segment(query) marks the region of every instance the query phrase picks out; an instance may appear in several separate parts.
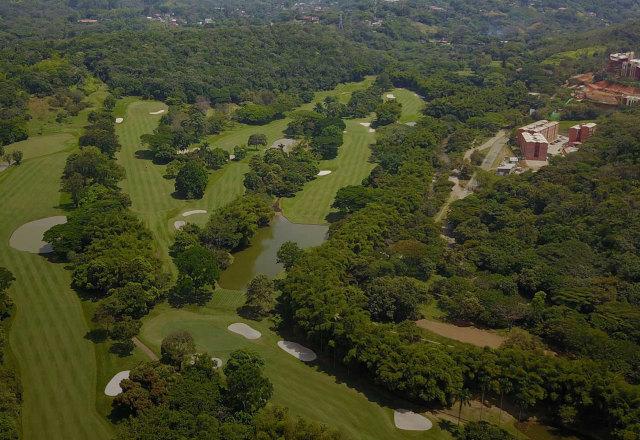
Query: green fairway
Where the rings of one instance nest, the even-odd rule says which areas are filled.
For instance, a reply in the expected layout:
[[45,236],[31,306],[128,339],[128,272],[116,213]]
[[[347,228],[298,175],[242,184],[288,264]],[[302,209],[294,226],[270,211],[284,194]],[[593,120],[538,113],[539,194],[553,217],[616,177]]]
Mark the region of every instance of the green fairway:
[[27,439],[107,439],[110,435],[109,424],[95,410],[96,390],[96,361],[93,343],[84,338],[88,328],[80,299],[70,287],[70,276],[62,264],[53,264],[43,257],[14,250],[8,244],[11,233],[19,226],[31,220],[62,214],[57,207],[59,199],[59,179],[69,150],[60,145],[66,140],[55,135],[36,138],[27,141],[33,149],[23,164],[0,173],[0,204],[3,214],[0,218],[0,264],[10,269],[17,279],[10,292],[16,304],[16,313],[9,339],[11,348],[18,365],[24,392],[22,415],[23,436]]
[[[219,134],[208,136],[205,140],[214,147],[219,147],[231,152],[236,145],[245,146],[250,135],[256,133],[264,133],[267,137],[267,145],[269,146],[276,140],[285,137],[284,131],[290,120],[289,118],[283,118],[264,125],[251,125],[236,123],[233,126]],[[316,92],[311,103],[304,104],[295,110],[313,110],[316,103],[320,102],[329,96],[336,96],[342,102],[347,104],[353,91],[362,89],[371,85],[376,77],[369,76],[360,82],[338,84],[333,90]]]
[[[359,380],[357,372],[349,375],[345,371],[333,371],[331,359],[322,359],[311,364],[305,364],[280,349],[276,344],[282,338],[272,331],[268,321],[257,322],[243,320],[236,315],[235,310],[244,302],[244,295],[234,291],[218,290],[208,307],[185,310],[172,309],[167,306],[158,307],[146,321],[141,334],[143,341],[158,352],[162,338],[172,331],[187,330],[193,334],[199,350],[208,352],[226,361],[231,351],[241,348],[251,349],[265,358],[267,374],[274,385],[274,403],[288,406],[293,414],[302,415],[339,429],[348,434],[354,439],[372,440],[385,439],[446,439],[451,437],[435,424],[433,429],[423,433],[402,431],[395,428],[393,420],[393,407],[412,408],[409,403],[397,400],[373,388],[364,380]],[[250,341],[227,330],[227,326],[235,322],[245,322],[262,333],[262,338]],[[338,373],[342,379],[337,379],[334,373]]]
[[[148,113],[166,107],[163,103],[152,101],[130,100],[125,103],[122,115],[124,121],[115,127],[122,147],[117,159],[125,169],[126,177],[123,183],[123,189],[131,198],[133,211],[138,214],[153,234],[164,262],[169,262],[168,249],[172,241],[175,229],[173,225],[174,221],[182,218],[180,214],[186,210],[201,209],[211,211],[226,204],[244,192],[243,177],[248,168],[246,163],[231,162],[221,169],[211,173],[205,196],[202,200],[181,200],[173,197],[174,181],[163,177],[166,167],[154,164],[151,160],[143,158],[144,152],[140,142],[140,135],[154,131],[162,115],[152,115]],[[189,218],[189,221],[204,222],[208,216],[200,215]],[[168,269],[172,265],[167,264]]]
[[370,146],[375,140],[375,133],[370,133],[368,128],[359,124],[365,120],[346,120],[347,127],[343,143],[336,159],[320,162],[320,169],[333,171],[329,175],[318,177],[305,185],[303,190],[292,198],[282,199],[281,203],[286,217],[291,221],[297,223],[310,223],[315,224],[326,223],[326,217],[331,211],[331,206],[338,190],[344,186],[360,184],[363,179],[368,176],[374,165],[369,162]]
[[412,91],[402,88],[395,88],[389,93],[394,95],[397,101],[402,104],[402,114],[399,120],[400,123],[413,122],[417,122],[422,116],[422,110],[425,105],[425,101]]

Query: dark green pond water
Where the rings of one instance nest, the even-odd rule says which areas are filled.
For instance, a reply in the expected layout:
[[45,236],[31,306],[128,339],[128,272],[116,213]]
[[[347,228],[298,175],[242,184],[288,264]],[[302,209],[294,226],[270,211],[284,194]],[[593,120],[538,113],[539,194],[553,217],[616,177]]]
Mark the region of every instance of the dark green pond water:
[[295,241],[302,249],[320,245],[325,241],[328,230],[326,225],[310,225],[291,223],[283,215],[276,215],[269,227],[260,229],[252,240],[252,244],[249,248],[234,254],[234,262],[222,275],[219,281],[219,285],[224,288],[237,290],[245,288],[254,276],[262,273],[272,278],[283,270],[283,266],[277,263],[277,253],[282,244],[287,241]]

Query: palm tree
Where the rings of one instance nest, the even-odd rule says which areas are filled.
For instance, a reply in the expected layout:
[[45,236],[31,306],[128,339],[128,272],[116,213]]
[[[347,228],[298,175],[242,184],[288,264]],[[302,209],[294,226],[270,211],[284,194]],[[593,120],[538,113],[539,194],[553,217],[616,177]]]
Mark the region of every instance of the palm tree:
[[463,405],[470,405],[471,397],[471,392],[467,389],[465,388],[461,388],[457,394],[456,399],[459,404],[458,423],[458,427],[460,423],[462,409]]

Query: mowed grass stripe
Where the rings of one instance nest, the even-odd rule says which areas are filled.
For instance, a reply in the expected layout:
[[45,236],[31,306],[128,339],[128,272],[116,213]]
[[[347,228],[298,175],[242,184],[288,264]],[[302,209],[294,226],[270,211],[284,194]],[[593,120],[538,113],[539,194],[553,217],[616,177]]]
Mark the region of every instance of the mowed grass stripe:
[[361,125],[364,120],[346,120],[347,132],[344,137],[344,142],[340,149],[336,159],[320,162],[320,169],[333,171],[330,175],[318,177],[305,185],[303,190],[294,197],[282,200],[282,205],[285,216],[291,221],[296,223],[317,224],[326,223],[326,217],[331,211],[331,206],[339,189],[349,185],[357,185],[369,175],[374,165],[369,162],[370,146],[375,140],[375,133],[369,133],[368,128]]
[[18,364],[23,385],[24,397],[22,420],[24,438],[33,439],[108,439],[111,430],[95,410],[95,358],[92,343],[84,338],[88,329],[78,297],[70,288],[70,276],[61,264],[52,264],[43,257],[13,250],[9,246],[9,237],[16,228],[26,222],[61,213],[55,208],[59,199],[59,179],[68,152],[48,154],[45,148],[41,156],[26,160],[21,166],[7,171],[0,181],[0,204],[7,214],[0,217],[0,265],[6,266],[15,274],[17,279],[10,293],[16,304],[16,314],[9,338],[9,342]]

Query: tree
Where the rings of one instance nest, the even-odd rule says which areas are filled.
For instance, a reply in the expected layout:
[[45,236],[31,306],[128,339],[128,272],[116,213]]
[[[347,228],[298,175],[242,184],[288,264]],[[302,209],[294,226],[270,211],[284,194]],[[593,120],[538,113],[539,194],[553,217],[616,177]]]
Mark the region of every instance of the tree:
[[226,164],[229,160],[229,153],[221,148],[217,148],[211,149],[208,144],[204,143],[199,150],[199,154],[208,168],[215,170],[219,169]]
[[211,251],[199,244],[196,244],[187,248],[183,251],[177,254],[174,261],[180,273],[188,275],[193,281],[194,285],[198,288],[202,288],[207,287],[212,288],[219,277],[220,273],[218,262],[215,256]]
[[249,147],[256,148],[260,146],[264,146],[263,147],[267,145],[267,138],[265,134],[261,133],[257,133],[250,135],[247,144]]
[[11,154],[11,158],[14,164],[18,166],[22,163],[23,156],[23,152],[20,150],[14,150]]
[[248,153],[247,148],[242,146],[235,146],[234,149],[234,160],[236,161],[240,161],[246,157]]
[[368,308],[373,320],[386,322],[384,321],[400,322],[404,320],[416,318],[419,304],[425,302],[428,296],[426,286],[413,278],[405,277],[381,277],[372,281],[367,290],[368,302]]
[[252,279],[247,288],[245,307],[247,307],[254,315],[263,316],[268,315],[272,309],[275,303],[275,289],[274,282],[261,273]]
[[177,175],[175,185],[176,193],[180,196],[187,199],[199,199],[203,197],[208,181],[207,173],[204,167],[196,161],[192,160],[186,163],[180,170]]
[[296,242],[292,241],[285,241],[281,246],[277,253],[277,262],[283,265],[286,270],[290,269],[299,259],[305,252],[298,246]]
[[376,109],[376,119],[372,125],[376,126],[376,127],[388,125],[396,122],[400,118],[402,111],[402,105],[397,100],[393,99],[394,100],[389,100],[379,105]]
[[461,416],[463,405],[470,405],[471,399],[471,394],[469,390],[465,388],[461,388],[457,393],[456,395],[456,399],[459,405],[458,420],[458,425],[460,424]]
[[195,354],[196,349],[194,339],[190,333],[186,331],[176,331],[166,336],[161,343],[161,357],[163,362],[179,368],[189,355]]
[[114,348],[116,351],[122,354],[130,354],[134,347],[132,338],[138,334],[142,325],[140,321],[127,316],[120,321],[115,322],[110,329],[110,338],[117,342]]
[[264,361],[259,356],[251,352],[244,350],[239,350],[231,353],[229,360],[224,368],[224,372],[227,379],[227,387],[226,400],[229,407],[235,411],[241,411],[250,415],[254,414],[264,407],[273,394],[273,386],[269,380],[263,375]]

